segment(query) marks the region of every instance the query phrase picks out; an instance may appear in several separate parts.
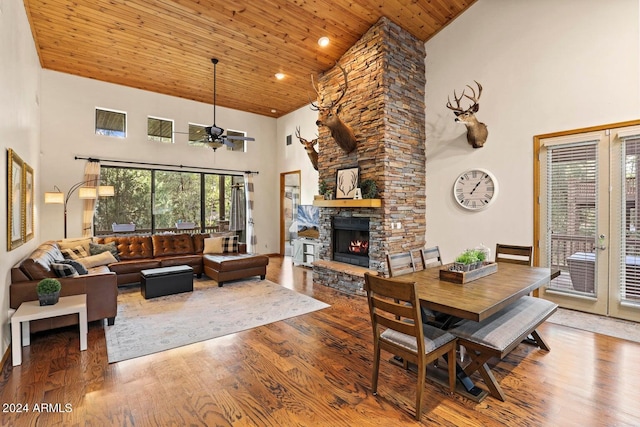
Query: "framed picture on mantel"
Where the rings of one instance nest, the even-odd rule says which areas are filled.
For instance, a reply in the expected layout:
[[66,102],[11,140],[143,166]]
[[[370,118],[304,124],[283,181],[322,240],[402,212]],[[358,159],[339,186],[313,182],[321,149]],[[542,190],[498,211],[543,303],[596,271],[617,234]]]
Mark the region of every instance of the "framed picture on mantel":
[[353,199],[356,193],[356,189],[358,188],[359,173],[359,169],[360,168],[356,167],[351,168],[339,169],[336,176],[336,199]]

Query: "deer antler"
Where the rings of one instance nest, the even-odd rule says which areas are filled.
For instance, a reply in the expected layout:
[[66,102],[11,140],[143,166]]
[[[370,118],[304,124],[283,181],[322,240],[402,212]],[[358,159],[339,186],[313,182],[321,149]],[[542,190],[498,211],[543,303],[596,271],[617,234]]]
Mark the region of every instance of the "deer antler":
[[340,65],[336,62],[336,65],[342,70],[344,81],[344,86],[341,91],[341,93],[337,99],[331,103],[329,108],[332,108],[339,103],[339,102],[345,94],[347,90],[348,86],[348,82],[347,73],[345,69]]
[[300,131],[300,127],[298,126],[296,127],[295,136],[299,139],[301,138]]
[[465,95],[464,96],[471,100],[475,104],[477,104],[482,92],[482,87],[478,82],[474,80],[474,82],[477,84],[479,91],[476,99],[476,95],[474,89],[469,85],[466,86],[468,87],[472,90],[473,96]]
[[[347,72],[343,67],[336,62],[336,65],[342,70],[344,81],[344,87],[341,88],[341,92],[337,99],[333,101],[327,106],[323,105],[322,100],[319,105],[314,103],[308,96],[310,104],[312,105],[312,110],[317,111],[321,109],[331,109],[336,106],[345,94],[347,90],[348,86]],[[312,86],[318,97],[324,99],[320,94],[315,83],[313,74],[311,74],[311,80]]]
[[452,106],[449,96],[448,97],[448,101],[446,105],[447,107],[448,108],[456,112],[462,113],[464,111],[460,106],[460,101],[462,100],[463,96],[468,96],[464,94],[464,89],[460,97],[457,97],[455,90],[454,91],[454,98],[456,102],[457,106],[455,107]]

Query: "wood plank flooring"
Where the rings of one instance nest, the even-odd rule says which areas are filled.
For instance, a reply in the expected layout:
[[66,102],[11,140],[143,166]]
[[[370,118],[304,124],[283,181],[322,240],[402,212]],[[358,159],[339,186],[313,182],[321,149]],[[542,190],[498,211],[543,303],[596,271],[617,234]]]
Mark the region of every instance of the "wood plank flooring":
[[[232,335],[144,357],[108,365],[103,326],[96,323],[89,325],[89,350],[80,353],[77,329],[72,328],[34,335],[30,346],[23,349],[23,365],[11,368],[10,359],[3,368],[0,380],[1,426],[387,426],[408,425],[477,426],[640,426],[640,344],[547,323],[539,330],[552,348],[550,353],[522,344],[503,361],[497,363],[493,370],[507,396],[506,403],[489,397],[479,405],[458,395],[451,396],[438,385],[427,381],[423,414],[420,424],[414,420],[415,375],[387,362],[382,363],[378,397],[371,394],[372,340],[366,300],[362,297],[345,295],[327,287],[312,284],[311,270],[292,266],[290,258],[271,258],[267,278],[284,286],[331,304],[329,308]],[[28,410],[19,413],[17,405],[27,404]]]

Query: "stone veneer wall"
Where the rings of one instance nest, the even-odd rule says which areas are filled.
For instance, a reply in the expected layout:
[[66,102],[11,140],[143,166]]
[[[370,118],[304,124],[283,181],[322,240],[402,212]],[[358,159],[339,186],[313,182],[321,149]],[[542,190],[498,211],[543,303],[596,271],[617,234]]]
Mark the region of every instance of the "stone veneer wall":
[[[340,104],[340,118],[352,128],[358,141],[358,148],[350,154],[344,153],[334,141],[326,127],[319,128],[319,180],[324,180],[335,193],[336,171],[343,168],[360,167],[360,180],[373,179],[377,184],[379,196],[383,201],[383,208],[320,208],[320,259],[331,260],[331,218],[337,215],[370,217],[370,269],[385,270],[385,251],[396,252],[423,247],[425,242],[425,106],[424,102],[425,76],[425,44],[383,17],[353,46],[344,54],[339,63],[348,73],[349,84],[348,89]],[[337,66],[318,79],[318,88],[327,103],[336,97],[343,82],[342,72]],[[392,229],[392,223],[402,223],[402,229]],[[324,283],[321,276],[318,281]]]

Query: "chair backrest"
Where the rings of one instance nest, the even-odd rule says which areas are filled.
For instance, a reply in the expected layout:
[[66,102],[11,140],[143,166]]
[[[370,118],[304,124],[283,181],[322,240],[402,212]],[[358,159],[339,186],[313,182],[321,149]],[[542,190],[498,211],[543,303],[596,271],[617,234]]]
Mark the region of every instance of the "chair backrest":
[[392,254],[386,253],[387,264],[388,268],[389,276],[392,277],[412,273],[414,269],[412,256],[410,252],[401,252],[403,253]]
[[424,264],[426,268],[438,267],[443,265],[440,252],[439,250],[439,246],[435,246],[429,248],[421,249]]
[[[420,309],[415,282],[406,282],[373,275],[365,272],[365,286],[374,334],[374,340],[385,350],[414,362],[417,360],[418,355],[424,355],[425,351],[424,340],[424,333],[421,320]],[[397,340],[388,340],[380,336],[389,329],[406,335],[415,339],[417,351],[409,350],[406,345],[399,345]]]
[[495,262],[503,262],[519,264],[533,266],[533,246],[522,246],[502,244],[496,244]]

